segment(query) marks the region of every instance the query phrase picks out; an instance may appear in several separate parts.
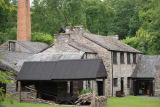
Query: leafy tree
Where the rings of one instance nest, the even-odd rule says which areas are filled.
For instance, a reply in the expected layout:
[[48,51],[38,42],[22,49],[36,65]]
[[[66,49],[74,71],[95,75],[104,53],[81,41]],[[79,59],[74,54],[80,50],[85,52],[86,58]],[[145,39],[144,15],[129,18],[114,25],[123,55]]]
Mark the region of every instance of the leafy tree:
[[0,0],[0,44],[8,40],[9,39],[11,39],[15,36],[13,34],[13,37],[9,34],[8,36],[8,33],[12,33],[11,32],[14,26],[15,28],[16,26],[16,18],[17,20],[16,13],[17,13],[16,9],[16,5],[15,0],[7,0],[3,1],[5,0]]
[[110,34],[118,34],[120,39],[123,39],[127,37],[128,36],[134,36],[139,27],[138,12],[138,6],[139,1],[137,0],[107,0],[112,7],[113,8],[115,9],[116,13],[116,15],[113,22],[110,30]]
[[93,33],[104,35],[107,35],[108,34],[110,25],[114,16],[114,11],[111,7],[107,5],[107,2],[95,1],[93,1],[93,3],[92,1],[86,10],[86,19],[87,29],[88,29]]
[[46,34],[38,32],[34,32],[33,34],[32,32],[32,36],[31,40],[34,42],[42,42],[46,43],[50,45],[53,43],[53,38],[50,34]]

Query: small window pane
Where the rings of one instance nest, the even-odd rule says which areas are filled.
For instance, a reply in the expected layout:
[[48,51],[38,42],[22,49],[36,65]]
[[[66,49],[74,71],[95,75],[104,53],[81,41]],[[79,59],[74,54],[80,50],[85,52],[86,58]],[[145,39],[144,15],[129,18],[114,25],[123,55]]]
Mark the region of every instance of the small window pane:
[[121,64],[124,64],[124,52],[120,52],[120,60]]
[[113,52],[113,64],[117,64],[117,52]]
[[133,63],[136,64],[136,54],[134,52],[133,57]]
[[127,88],[130,88],[131,84],[131,77],[128,77],[127,80]]
[[127,64],[130,64],[130,53],[127,53]]
[[114,78],[113,82],[115,87],[118,86],[118,78]]

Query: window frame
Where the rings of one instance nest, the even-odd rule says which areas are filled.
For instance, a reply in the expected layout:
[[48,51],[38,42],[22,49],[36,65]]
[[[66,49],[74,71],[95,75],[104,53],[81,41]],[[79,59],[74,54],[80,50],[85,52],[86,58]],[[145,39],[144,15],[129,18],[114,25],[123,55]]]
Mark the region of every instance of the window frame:
[[113,51],[113,64],[117,64],[117,52],[115,51]]
[[118,78],[113,78],[113,86],[116,87],[118,86]]
[[120,52],[120,62],[121,64],[125,64],[124,52]]
[[127,53],[127,64],[131,64],[131,56],[130,58],[131,54],[129,53]]
[[137,62],[136,53],[133,53],[133,64],[136,64]]
[[131,88],[131,77],[127,77],[127,88]]

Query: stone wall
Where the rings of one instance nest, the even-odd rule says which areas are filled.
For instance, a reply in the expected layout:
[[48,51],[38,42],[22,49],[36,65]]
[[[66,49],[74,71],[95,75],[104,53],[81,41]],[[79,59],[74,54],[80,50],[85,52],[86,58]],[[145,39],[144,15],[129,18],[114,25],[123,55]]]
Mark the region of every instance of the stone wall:
[[[121,78],[124,78],[124,87],[123,85],[124,89],[124,92],[127,96],[127,94],[131,94],[133,93],[132,90],[133,92],[132,87],[132,82],[130,79],[130,86],[128,89],[127,84],[127,78],[130,77],[131,77],[132,73],[133,73],[136,66],[137,65],[133,63],[133,53],[130,53],[130,62],[132,63],[128,64],[127,63],[127,54],[125,51],[124,56],[124,64],[121,64],[120,61],[120,52],[117,52],[117,64],[113,64],[113,78],[117,78],[118,80],[118,84],[115,88],[115,86],[113,86],[113,95],[117,94],[116,93],[116,91],[120,91],[121,89]],[[141,54],[136,54],[136,59],[137,57],[136,61],[136,63],[138,59],[140,55]]]
[[[68,44],[70,41],[70,40],[78,42],[87,46],[93,49],[93,50],[98,53],[96,55],[91,53],[87,53],[87,57],[84,56],[84,59],[100,58],[102,59],[104,64],[107,71],[107,76],[108,74],[105,84],[106,82],[105,89],[107,90],[105,94],[105,95],[110,96],[112,96],[112,62],[111,54],[112,52],[91,41],[84,37],[83,35],[83,31],[70,31],[72,32],[61,34],[55,37],[55,42],[54,46],[46,50],[46,51],[55,52],[65,52],[67,51],[72,52],[76,52],[80,51],[68,45]],[[132,86],[131,88],[127,88],[127,77],[131,77],[131,73],[132,74],[134,69],[136,65],[137,64],[130,63],[132,64],[127,64],[127,53],[124,54],[125,58],[125,64],[120,64],[120,54],[118,51],[118,58],[117,56],[118,63],[117,65],[113,65],[113,76],[114,78],[118,78],[118,85],[117,87],[113,87],[114,88],[113,92],[115,96],[115,92],[120,90],[120,78],[123,77],[124,77],[124,88],[125,94],[131,94],[132,92]],[[132,52],[130,56],[131,58],[131,62],[133,62],[133,56]],[[139,55],[138,53],[136,58],[138,59]],[[86,84],[84,81],[84,89]]]
[[18,95],[17,89],[16,85],[17,87],[16,83],[17,85],[16,80],[12,80],[11,83],[6,84],[6,94],[9,95],[14,98],[18,98]]
[[159,66],[155,66],[156,73],[155,74],[155,78],[153,82],[154,90],[153,89],[154,92],[155,97],[156,96],[160,96],[160,67]]

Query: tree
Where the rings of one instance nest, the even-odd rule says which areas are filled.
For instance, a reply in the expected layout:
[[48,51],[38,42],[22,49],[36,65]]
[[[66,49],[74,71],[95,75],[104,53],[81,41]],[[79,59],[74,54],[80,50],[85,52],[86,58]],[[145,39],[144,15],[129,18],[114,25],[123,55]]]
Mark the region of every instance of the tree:
[[11,32],[14,32],[13,28],[16,28],[16,19],[17,21],[16,13],[17,13],[16,9],[16,5],[15,0],[4,0],[6,1],[2,0],[2,1],[0,0],[0,44],[8,40],[9,39],[14,39],[12,38],[16,36],[14,35],[10,35],[11,33],[14,34]]
[[112,7],[113,8],[115,9],[116,13],[116,15],[113,22],[110,30],[110,34],[118,34],[120,39],[123,39],[127,37],[128,36],[135,36],[137,29],[138,31],[139,26],[138,11],[139,1],[137,0],[107,0]]
[[91,31],[93,33],[104,35],[107,35],[109,31],[110,24],[112,23],[112,20],[114,16],[114,11],[111,7],[107,5],[107,2],[96,1],[92,1],[86,10],[86,21],[87,29]]

